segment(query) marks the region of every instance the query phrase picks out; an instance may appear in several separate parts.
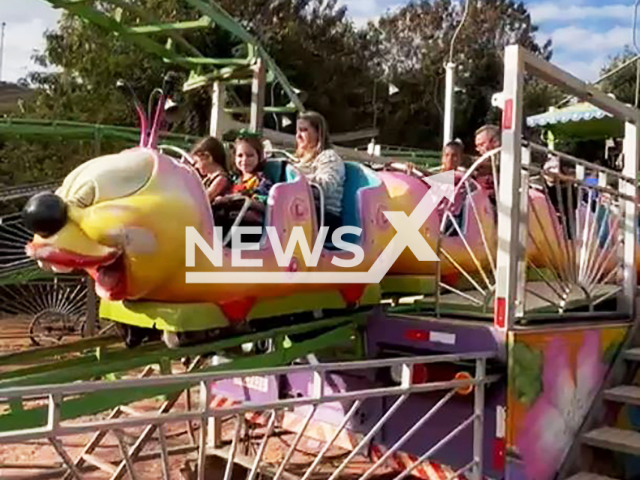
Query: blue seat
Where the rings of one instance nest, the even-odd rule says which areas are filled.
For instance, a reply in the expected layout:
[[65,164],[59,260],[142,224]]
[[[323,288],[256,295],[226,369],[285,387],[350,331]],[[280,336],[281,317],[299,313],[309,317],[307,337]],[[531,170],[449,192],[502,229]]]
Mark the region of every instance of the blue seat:
[[[374,188],[382,184],[381,180],[377,176],[372,170],[361,164],[354,162],[344,162],[345,166],[345,179],[343,189],[341,222],[342,226],[352,226],[362,228],[363,226],[358,206],[357,192],[364,188]],[[352,234],[345,234],[341,238],[348,243],[359,244],[362,238]],[[337,249],[332,243],[331,239],[327,239],[325,247],[331,249]]]
[[265,176],[275,184],[278,183],[291,182],[295,180],[298,175],[288,161],[284,160],[270,160],[265,163],[264,172]]
[[[383,183],[372,170],[359,163],[353,162],[344,162],[345,166],[345,180],[343,190],[341,222],[343,226],[353,226],[362,228],[362,220],[359,213],[357,202],[357,192],[364,188],[375,188]],[[273,183],[291,182],[298,178],[298,174],[287,160],[273,160],[266,161],[264,173]],[[359,244],[361,239],[358,236],[350,234],[342,235],[343,240],[350,243]],[[327,239],[325,247],[331,249],[337,249],[331,244],[331,239]]]

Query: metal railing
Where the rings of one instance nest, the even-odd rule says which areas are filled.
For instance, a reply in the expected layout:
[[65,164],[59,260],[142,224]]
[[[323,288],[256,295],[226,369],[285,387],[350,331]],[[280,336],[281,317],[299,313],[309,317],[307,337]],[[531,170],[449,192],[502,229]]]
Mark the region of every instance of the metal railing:
[[[440,230],[437,245],[437,254],[441,261],[437,266],[436,277],[438,284],[435,297],[435,308],[437,316],[453,311],[468,315],[493,315],[493,307],[496,283],[496,251],[497,247],[495,203],[491,203],[491,192],[498,192],[498,161],[500,149],[496,149],[481,156],[463,175],[456,183],[453,202],[445,204],[441,216]],[[481,170],[487,184],[483,190],[478,183],[478,174]],[[456,277],[455,283],[448,278]]]
[[[527,303],[542,303],[550,313],[581,318],[590,317],[596,310],[600,319],[625,313],[620,308],[624,302],[606,303],[614,300],[623,293],[625,283],[623,252],[626,242],[631,241],[625,234],[625,203],[637,201],[634,197],[625,194],[625,183],[635,184],[635,180],[615,171],[528,141],[523,148],[523,163],[522,188],[531,192],[520,206],[527,218],[527,257],[519,259],[526,262],[527,271],[534,271],[535,281],[527,275],[524,290],[519,293],[519,300],[522,304],[520,316],[527,310]],[[542,154],[547,161],[543,167],[530,161],[535,153]]]
[[[382,468],[389,468],[389,460],[462,389],[473,388],[469,416],[459,424],[451,426],[450,432],[417,457],[401,471],[395,471],[397,480],[405,478],[436,455],[441,448],[468,428],[472,428],[473,448],[470,460],[465,464],[463,459],[451,479],[468,472],[473,480],[481,480],[483,470],[483,426],[485,402],[485,385],[498,380],[498,376],[486,374],[487,361],[494,356],[490,353],[471,353],[462,355],[444,355],[337,363],[301,365],[255,370],[213,373],[187,373],[157,377],[46,386],[20,387],[0,389],[0,399],[11,404],[47,401],[46,425],[28,430],[13,429],[0,432],[0,444],[10,444],[45,439],[51,444],[73,478],[83,478],[79,467],[83,462],[82,455],[74,461],[66,450],[61,437],[92,432],[103,437],[113,431],[123,456],[117,468],[121,475],[126,469],[132,479],[136,480],[135,462],[143,447],[138,441],[132,449],[127,449],[123,437],[123,430],[143,426],[157,431],[164,479],[169,479],[169,456],[166,427],[175,422],[198,422],[200,431],[197,446],[197,479],[204,479],[206,454],[222,443],[221,424],[223,418],[235,418],[224,478],[231,478],[232,466],[237,460],[243,427],[250,413],[255,421],[262,422],[263,435],[247,439],[251,442],[259,442],[259,446],[250,461],[247,478],[252,479],[260,472],[268,472],[275,478],[310,478],[311,474],[320,475],[323,460],[338,438],[350,429],[349,425],[365,402],[386,397],[393,398],[393,405],[384,411],[371,427],[357,437],[357,442],[338,467],[326,472],[326,479],[337,480],[346,469],[354,464],[353,460],[367,455],[366,447],[370,447],[411,395],[443,391],[442,398],[413,424],[382,454],[368,463],[365,471],[359,474],[360,480],[366,480]],[[170,407],[153,414],[138,414],[129,418],[120,418],[113,414],[107,419],[63,422],[60,406],[64,398],[102,391],[109,391],[116,395],[124,389],[155,389],[180,385],[186,392],[197,386],[200,396],[199,408],[180,412],[170,412]],[[294,398],[250,402],[217,408],[212,403],[214,385],[225,380],[242,379],[256,375],[271,377],[308,374],[312,379],[310,390]],[[319,451],[311,464],[302,469],[292,467],[290,461],[322,407],[338,402],[348,406],[340,424]],[[399,384],[390,386],[377,385],[346,391],[327,391],[327,375],[400,368],[401,374]],[[282,461],[277,464],[267,462],[263,456],[268,445],[276,436],[279,424],[286,412],[308,409]],[[442,362],[474,362],[475,374],[466,379],[420,383],[413,380],[415,366]],[[261,420],[255,420],[257,412],[262,412]]]
[[[547,319],[591,319],[596,311],[600,320],[621,317],[620,302],[615,301],[624,291],[624,264],[621,252],[625,247],[624,226],[624,204],[636,200],[625,192],[624,184],[633,183],[633,179],[613,170],[531,142],[524,142],[522,152],[519,224],[521,246],[511,249],[515,261],[520,262],[516,320],[520,322]],[[484,155],[457,181],[454,200],[442,210],[437,252],[442,261],[438,264],[435,306],[437,316],[454,311],[459,314],[494,316],[497,279],[498,220],[499,164],[501,148]],[[544,166],[531,160],[542,155]]]

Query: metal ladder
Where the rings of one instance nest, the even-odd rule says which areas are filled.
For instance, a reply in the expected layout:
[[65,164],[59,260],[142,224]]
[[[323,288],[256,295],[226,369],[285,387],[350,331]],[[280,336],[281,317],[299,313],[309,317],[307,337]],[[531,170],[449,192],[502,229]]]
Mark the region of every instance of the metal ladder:
[[[564,462],[557,475],[557,479],[584,480],[610,480],[624,473],[616,469],[619,465],[619,454],[626,454],[640,457],[640,432],[613,426],[619,408],[640,406],[640,386],[635,384],[637,373],[640,367],[640,320],[636,314],[636,320],[609,371],[600,390],[594,399],[588,413]],[[616,415],[610,415],[612,408]]]

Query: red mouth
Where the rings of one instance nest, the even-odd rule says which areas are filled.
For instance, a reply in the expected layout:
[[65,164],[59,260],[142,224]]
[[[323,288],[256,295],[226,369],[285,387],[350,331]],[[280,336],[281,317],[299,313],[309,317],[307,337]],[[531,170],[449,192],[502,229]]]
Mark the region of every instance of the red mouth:
[[110,300],[121,300],[126,297],[127,289],[127,280],[125,259],[121,252],[114,250],[106,255],[100,257],[96,256],[83,255],[65,250],[55,248],[48,246],[35,246],[30,243],[27,247],[27,254],[39,263],[41,268],[52,270],[59,273],[64,273],[76,270],[84,270],[92,277],[96,284],[96,291],[100,297]]
[[126,298],[127,290],[127,282],[126,267],[123,254],[119,254],[112,262],[103,264],[93,268],[87,269],[87,271],[94,280],[96,284],[96,291],[100,297],[109,300],[122,300]]

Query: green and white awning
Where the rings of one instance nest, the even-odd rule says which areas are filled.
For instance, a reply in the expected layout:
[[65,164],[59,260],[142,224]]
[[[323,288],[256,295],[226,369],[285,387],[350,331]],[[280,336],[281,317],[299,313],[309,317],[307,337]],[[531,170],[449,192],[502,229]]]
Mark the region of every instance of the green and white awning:
[[555,138],[564,137],[580,139],[602,139],[622,136],[624,131],[624,123],[602,110],[588,103],[583,102],[559,109],[551,109],[547,112],[527,118],[527,127],[540,127],[552,132]]

